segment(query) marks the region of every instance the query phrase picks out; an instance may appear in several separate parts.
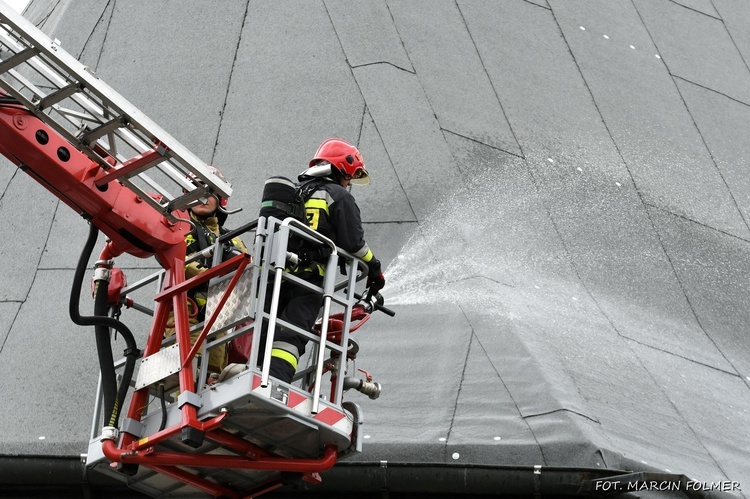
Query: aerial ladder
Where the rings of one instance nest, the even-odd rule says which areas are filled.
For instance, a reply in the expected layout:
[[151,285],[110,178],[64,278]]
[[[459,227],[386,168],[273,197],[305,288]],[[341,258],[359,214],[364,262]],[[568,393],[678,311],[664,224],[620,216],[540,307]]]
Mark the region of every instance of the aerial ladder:
[[[288,483],[317,482],[338,460],[362,450],[361,408],[343,397],[350,389],[376,399],[381,388],[366,371],[356,368],[358,344],[350,335],[366,322],[374,310],[386,311],[381,296],[355,290],[367,272],[366,264],[294,218],[261,217],[221,237],[199,257],[213,258],[213,267],[192,279],[185,279],[185,235],[192,229],[187,209],[213,195],[229,198],[232,188],[207,165],[41,31],[0,0],[0,152],[90,223],[91,230],[80,258],[71,295],[71,318],[80,325],[94,325],[101,370],[87,455],[87,470],[114,476],[132,488],[154,497],[256,497]],[[306,366],[290,384],[268,376],[274,331],[282,327],[306,338],[312,344]],[[303,286],[321,295],[324,306],[315,331],[306,331],[278,318],[279,291],[282,285]],[[324,284],[315,287],[285,270],[296,257],[289,242],[295,239],[329,248]],[[230,343],[250,345],[248,355],[232,366],[224,378],[212,383],[202,362],[213,348]],[[100,231],[108,238],[94,265],[94,316],[81,316],[77,309],[82,277]],[[121,254],[155,258],[163,269],[129,286],[113,260]],[[131,331],[119,319],[122,308],[131,308],[152,316],[145,345],[137,345]],[[205,322],[190,327],[187,290],[209,283],[209,298]],[[237,235],[252,243],[248,254],[228,254],[225,243]],[[127,344],[121,359],[113,359],[111,345],[112,332],[121,334]],[[132,297],[152,285],[156,294],[141,304]],[[164,332],[173,316],[175,335],[165,338]],[[200,333],[193,344],[190,333]]]

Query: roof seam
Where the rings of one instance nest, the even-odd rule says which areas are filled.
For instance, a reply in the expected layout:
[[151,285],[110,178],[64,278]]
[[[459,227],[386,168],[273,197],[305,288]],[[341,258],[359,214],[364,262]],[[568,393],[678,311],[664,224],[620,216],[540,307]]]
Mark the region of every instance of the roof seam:
[[366,63],[355,65],[349,65],[353,69],[376,65],[388,65],[405,72],[411,74],[415,75],[417,72],[408,70],[388,61],[375,61],[373,62]]
[[246,0],[245,10],[239,32],[239,34],[235,48],[227,82],[224,98],[221,109],[219,113],[219,120],[214,145],[211,156],[210,163],[213,164],[218,147],[223,122],[224,114],[226,109],[234,72],[245,26],[248,14],[250,0]]
[[652,208],[671,215],[675,217],[680,218],[686,221],[706,228],[741,241],[750,243],[750,240],[704,223],[693,219],[685,215],[680,214],[672,211],[666,208],[648,202],[644,202],[643,205]]
[[524,152],[519,140],[505,110],[499,95],[490,75],[469,27],[465,17],[459,5],[457,0],[453,0],[455,4],[467,33],[471,41],[482,68],[500,108],[504,118],[515,141],[521,154],[520,157],[525,158]]
[[[79,59],[81,58],[90,40],[92,39],[93,35],[100,23],[103,19],[106,12],[113,0],[108,0],[103,9],[97,21],[94,25],[76,58]],[[110,13],[110,22],[112,15]],[[101,49],[100,54],[101,56]],[[98,60],[97,63],[98,66]]]
[[363,221],[363,224],[409,224],[418,223],[418,220],[414,219],[410,220],[392,220],[370,221]]
[[562,412],[566,412],[578,415],[599,425],[601,425],[600,421],[595,418],[579,412],[570,409],[564,408],[560,408],[558,409],[552,410],[540,413],[534,414],[522,415],[523,420],[524,419],[543,416],[555,413]]
[[458,306],[471,329],[471,333],[470,340],[467,344],[466,351],[464,358],[464,363],[456,395],[453,406],[453,410],[444,445],[444,448],[447,448],[451,435],[455,420],[462,388],[466,373],[471,346],[476,336],[473,328],[466,313],[459,303]]
[[[734,205],[736,210],[746,227],[750,230],[750,224],[744,215],[734,194],[721,170],[718,165],[687,103],[675,79],[666,60],[662,55],[661,60],[671,77],[675,88],[682,101],[683,105],[691,120],[714,166],[716,171],[724,184]],[[656,42],[640,12],[634,0],[630,0],[642,24],[652,43],[657,50],[657,53],[661,53]]]
[[112,7],[105,31],[104,37],[101,44],[94,68],[97,70],[103,54],[112,20],[114,16],[114,13],[117,0],[112,0],[113,2]]
[[717,13],[721,17],[719,17],[728,35],[739,55],[749,72],[750,72],[750,68],[734,38],[731,31],[727,25],[718,9],[712,0],[710,2],[712,6]]
[[524,422],[529,431],[532,435],[542,457],[543,464],[547,466],[547,459],[544,452],[544,449],[536,435],[533,429],[524,416],[515,398],[500,374],[492,359],[487,352],[480,339],[474,332],[474,329],[470,319],[464,314],[472,330],[472,340],[475,339],[487,359],[500,382],[503,386],[514,405],[519,416]]
[[523,159],[525,159],[522,155],[503,149],[499,147],[488,144],[479,140],[459,133],[448,129],[441,126],[441,130],[445,132],[479,144],[486,147]]
[[[1,354],[7,341],[10,336],[14,324],[20,313],[21,305],[17,309],[15,314],[10,322],[7,332],[2,339],[2,343],[0,343],[0,354]],[[18,303],[23,304],[23,301],[15,301]],[[6,304],[6,301],[2,302]]]
[[[686,5],[680,3],[674,0],[667,0],[674,4],[686,9],[716,20],[723,20],[719,17],[717,17],[702,11],[696,9]],[[711,2],[712,6],[717,12],[718,14],[718,11],[713,4],[713,2]]]
[[[366,101],[363,104],[363,111],[362,111],[360,123],[356,141],[357,147],[361,147],[361,143],[362,135],[364,130],[365,122],[366,117],[369,115],[369,111]],[[370,114],[370,119],[373,121]]]
[[541,8],[547,10],[551,10],[551,6],[545,7],[529,0],[522,0],[525,2],[536,7]]
[[13,326],[20,313],[23,304],[26,303],[36,280],[39,270],[39,266],[44,255],[44,250],[49,242],[57,212],[60,205],[60,201],[56,200],[55,207],[44,243],[40,252],[33,278],[27,289],[25,297],[21,300],[15,301],[21,304],[16,311],[7,333],[0,347],[0,353],[1,353],[7,340],[10,338]]
[[621,334],[622,337],[639,345],[667,354],[671,355],[701,366],[735,377],[742,378],[742,375],[736,372],[732,372],[694,359],[689,358],[685,356],[641,341],[626,335]]
[[[361,98],[365,106],[365,108],[369,110],[368,104],[354,71],[354,67],[349,62],[342,42],[335,25],[327,5],[324,1],[323,4],[334,32],[351,74]],[[388,158],[388,160],[393,168],[396,179],[402,191],[406,194],[406,191],[397,170],[390,153],[377,124],[372,114],[370,114],[373,125]],[[416,212],[408,195],[406,197],[409,208],[419,227],[419,221]]]
[[16,168],[13,172],[10,178],[6,184],[4,189],[0,195],[0,201],[1,203],[5,195],[8,191],[10,185],[20,170],[19,168]]
[[750,107],[750,103],[745,102],[729,95],[701,84],[688,79],[678,74],[674,74],[670,71],[669,73],[672,78],[676,78],[685,82],[701,88],[729,99],[739,104]]
[[[386,7],[391,18],[395,31],[399,38],[403,50],[409,62],[414,70],[414,74],[421,89],[425,99],[434,116],[435,122],[440,130],[442,130],[441,121],[433,104],[429,94],[425,88],[416,72],[416,69],[414,63],[411,59],[403,39],[400,34],[397,23],[389,6],[386,2]],[[463,174],[461,164],[456,159],[454,152],[448,143],[444,134],[442,134],[443,141],[450,152],[450,155],[453,159],[453,163],[459,174]],[[463,17],[456,3],[456,7],[463,20]],[[462,181],[465,177],[465,175],[461,175]]]
[[403,39],[398,28],[398,25],[392,12],[390,6],[386,0],[384,3],[387,11],[391,19],[391,21],[401,44],[401,47],[408,61],[412,68],[414,74],[416,75],[416,69],[412,60],[406,47]]
[[62,0],[57,0],[56,4],[51,8],[48,12],[36,25],[37,28],[41,29],[41,28],[46,22],[54,11],[59,5],[61,1]]
[[446,281],[446,284],[452,284],[465,281],[477,279],[483,279],[492,282],[501,286],[512,288],[516,288],[517,287],[513,284],[506,283],[483,275],[472,275],[474,276],[469,276],[458,279]]

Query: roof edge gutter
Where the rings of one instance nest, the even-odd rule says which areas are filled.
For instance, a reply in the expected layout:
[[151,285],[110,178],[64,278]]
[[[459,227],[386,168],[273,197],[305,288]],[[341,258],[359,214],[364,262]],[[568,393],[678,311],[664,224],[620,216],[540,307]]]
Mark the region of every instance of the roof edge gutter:
[[[345,462],[324,473],[322,483],[313,485],[301,481],[293,490],[304,491],[311,497],[321,494],[355,492],[361,494],[386,492],[455,495],[493,495],[539,496],[544,495],[601,497],[616,495],[622,497],[639,497],[644,490],[673,496],[676,491],[691,499],[737,499],[737,495],[717,490],[698,487],[686,487],[688,483],[697,483],[684,476],[670,473],[634,472],[614,469],[543,466],[512,466],[441,463]],[[99,473],[86,473],[85,454],[79,457],[43,456],[0,456],[0,488],[30,487],[40,489],[55,487],[128,490],[125,483]]]

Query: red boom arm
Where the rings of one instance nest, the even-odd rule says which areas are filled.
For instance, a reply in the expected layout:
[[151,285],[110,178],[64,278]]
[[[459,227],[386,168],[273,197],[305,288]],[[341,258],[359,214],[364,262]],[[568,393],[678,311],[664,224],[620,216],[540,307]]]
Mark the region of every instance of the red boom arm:
[[[108,246],[109,258],[126,253],[142,258],[156,255],[161,264],[166,267],[170,266],[163,255],[181,247],[191,226],[185,222],[173,223],[118,181],[113,181],[98,187],[96,182],[106,176],[107,172],[83,153],[73,147],[55,131],[21,106],[9,104],[0,107],[0,152],[56,196],[102,231],[112,241]],[[179,218],[188,218],[186,213]]]

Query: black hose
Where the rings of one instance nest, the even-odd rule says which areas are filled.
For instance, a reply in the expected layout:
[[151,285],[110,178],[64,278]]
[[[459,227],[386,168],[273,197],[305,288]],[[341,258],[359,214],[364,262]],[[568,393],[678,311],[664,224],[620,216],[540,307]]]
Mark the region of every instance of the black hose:
[[[79,301],[84,275],[88,261],[92,253],[98,237],[98,229],[91,223],[88,237],[78,262],[71,291],[69,306],[69,313],[72,321],[77,325],[88,326],[99,324],[98,318],[89,316],[84,317],[79,314]],[[114,363],[110,347],[109,332],[102,339],[98,327],[96,333],[97,350],[102,378],[102,384],[105,414],[109,417],[112,413],[116,397],[116,376],[114,368]],[[106,312],[107,296],[98,289],[95,298],[94,314],[100,311],[102,300]]]
[[[108,305],[107,301],[108,285],[107,280],[102,280],[97,287],[95,297],[94,316],[81,316],[79,312],[79,300],[82,284],[88,261],[92,253],[98,237],[98,229],[91,223],[89,234],[77,265],[72,286],[69,307],[69,313],[72,320],[75,324],[83,326],[94,326],[100,368],[102,375],[102,383],[104,402],[104,414],[108,419],[104,422],[111,426],[117,426],[119,418],[119,411],[123,404],[133,373],[135,365],[139,352],[132,332],[121,322],[107,315]],[[117,388],[116,376],[111,348],[110,328],[118,330],[126,342],[127,346],[125,354],[127,360],[119,390]]]
[[167,421],[167,413],[165,397],[165,387],[163,383],[160,383],[157,388],[157,395],[160,401],[161,415],[161,419],[160,426],[158,431],[161,431],[165,429]]
[[136,362],[140,354],[133,336],[129,330],[124,324],[120,323],[127,331],[127,335],[119,329],[126,343],[127,347],[124,353],[126,358],[126,362],[121,382],[118,391],[115,410],[111,416],[110,426],[118,427],[120,409],[123,407],[134,372]]
[[111,347],[110,329],[96,320],[96,318],[107,314],[108,306],[108,302],[106,281],[101,281],[97,287],[94,299],[94,315],[88,325],[94,325],[97,351],[100,367],[102,374],[102,382],[104,390],[104,404],[105,424],[109,424],[108,419],[115,413],[117,385],[114,364],[114,360]]

